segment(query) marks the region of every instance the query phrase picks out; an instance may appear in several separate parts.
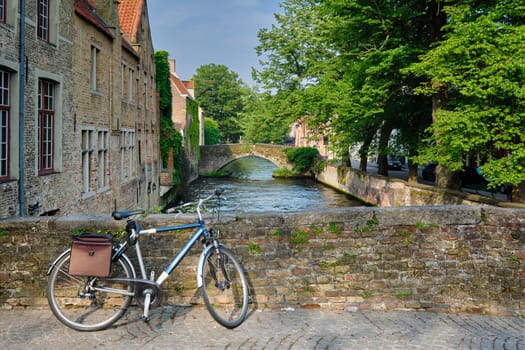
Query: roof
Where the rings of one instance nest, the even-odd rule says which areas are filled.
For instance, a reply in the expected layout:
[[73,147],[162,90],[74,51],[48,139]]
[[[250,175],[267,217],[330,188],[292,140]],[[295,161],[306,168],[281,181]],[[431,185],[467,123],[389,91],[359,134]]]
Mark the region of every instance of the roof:
[[170,79],[177,89],[179,91],[180,95],[185,96],[192,98],[192,96],[187,89],[185,84],[180,80],[176,74],[171,73],[170,75]]
[[138,29],[140,21],[145,0],[121,0],[118,7],[119,13],[119,20],[121,29],[126,36],[130,39],[132,43],[136,41],[136,36]]
[[74,5],[75,12],[81,17],[93,25],[99,30],[114,40],[114,36],[108,28],[108,25],[96,14],[96,10],[92,4],[90,0],[75,0]]

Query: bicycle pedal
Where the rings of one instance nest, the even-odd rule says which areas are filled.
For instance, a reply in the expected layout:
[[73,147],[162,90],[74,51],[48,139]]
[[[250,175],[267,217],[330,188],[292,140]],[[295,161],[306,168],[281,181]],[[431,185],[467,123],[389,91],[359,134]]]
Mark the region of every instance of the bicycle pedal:
[[147,323],[152,319],[148,316],[142,316],[141,319],[143,322]]

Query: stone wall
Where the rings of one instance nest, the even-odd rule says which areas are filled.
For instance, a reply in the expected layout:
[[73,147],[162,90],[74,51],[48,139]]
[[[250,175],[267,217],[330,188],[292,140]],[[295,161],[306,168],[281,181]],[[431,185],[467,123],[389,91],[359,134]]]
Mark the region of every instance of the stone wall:
[[[219,226],[224,234],[223,242],[232,248],[242,262],[249,276],[252,299],[259,307],[314,307],[363,310],[417,309],[448,312],[467,312],[525,315],[525,210],[468,206],[436,206],[431,207],[376,208],[360,207],[328,210],[324,212],[244,214],[238,217],[225,216]],[[119,226],[108,216],[93,216],[30,218],[0,222],[0,303],[3,308],[47,307],[45,296],[46,272],[50,262],[68,245],[71,231],[117,230]],[[195,273],[199,250],[197,246],[163,285],[167,301],[178,303],[201,303],[196,290]],[[148,268],[155,263],[157,276],[190,234],[186,232],[179,234],[166,233],[143,237],[142,253],[149,257],[146,262]],[[151,215],[143,220],[143,227],[173,224],[173,217],[166,215]],[[182,217],[175,222],[187,222],[189,217]]]
[[288,146],[266,144],[223,144],[219,145],[206,145],[200,147],[199,173],[206,173],[216,171],[237,159],[249,156],[255,156],[269,160],[280,168],[285,168],[292,169],[292,164],[288,162],[287,157],[283,150]]
[[495,205],[520,207],[525,209],[525,206],[516,203],[504,202],[500,202],[494,198],[473,194],[437,188],[438,187],[416,183],[409,183],[403,180],[392,178],[361,171],[343,166],[335,166],[327,164],[315,177],[317,181],[341,191],[372,205],[383,207],[404,206],[463,205]]

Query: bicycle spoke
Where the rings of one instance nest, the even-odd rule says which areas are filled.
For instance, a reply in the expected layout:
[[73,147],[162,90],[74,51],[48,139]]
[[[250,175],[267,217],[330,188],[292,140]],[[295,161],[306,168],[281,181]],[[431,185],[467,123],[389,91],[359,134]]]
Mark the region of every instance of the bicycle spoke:
[[[120,318],[130,303],[133,295],[132,287],[117,283],[112,283],[109,279],[97,277],[89,277],[73,276],[68,273],[70,254],[66,254],[57,264],[50,274],[47,291],[49,304],[56,317],[66,325],[75,329],[91,331],[105,328]],[[112,264],[110,277],[129,278],[133,276],[132,268],[122,258]]]
[[205,303],[213,317],[220,323],[226,327],[233,328],[242,323],[247,313],[248,295],[246,279],[240,265],[231,252],[224,247],[220,247],[218,253],[216,249],[211,249],[208,254],[204,268],[203,283],[203,296]]

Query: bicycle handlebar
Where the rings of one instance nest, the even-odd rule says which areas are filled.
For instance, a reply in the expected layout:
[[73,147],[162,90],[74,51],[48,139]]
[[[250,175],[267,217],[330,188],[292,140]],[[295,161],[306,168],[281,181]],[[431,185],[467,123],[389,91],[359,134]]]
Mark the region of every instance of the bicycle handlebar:
[[200,213],[200,209],[202,205],[203,204],[215,196],[220,197],[224,190],[220,189],[216,189],[215,192],[207,197],[199,199],[199,200],[191,202],[189,202],[170,208],[166,210],[166,213],[173,213],[183,208],[191,206],[195,206],[200,219],[201,218]]

